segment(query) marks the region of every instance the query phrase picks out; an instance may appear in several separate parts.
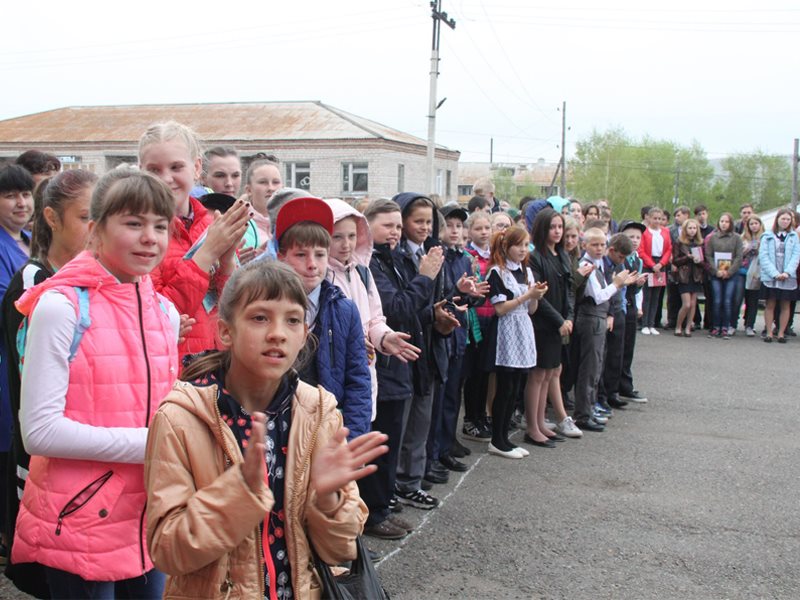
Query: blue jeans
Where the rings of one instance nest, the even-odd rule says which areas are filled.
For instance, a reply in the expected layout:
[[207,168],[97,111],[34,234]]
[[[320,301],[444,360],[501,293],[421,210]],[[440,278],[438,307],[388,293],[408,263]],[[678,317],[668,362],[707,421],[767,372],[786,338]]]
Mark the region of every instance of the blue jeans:
[[731,318],[733,327],[737,327],[739,317],[745,296],[745,292],[746,274],[738,273],[731,278],[735,281],[735,291],[732,309],[732,313]]
[[154,569],[141,576],[116,582],[94,581],[86,581],[79,576],[65,571],[47,567],[47,578],[53,600],[114,600],[118,599],[141,600],[158,600],[162,598],[166,580],[166,575]]
[[731,327],[732,313],[732,308],[737,286],[736,278],[724,279],[713,277],[711,283],[713,298],[713,306],[714,328],[718,329],[723,328]]

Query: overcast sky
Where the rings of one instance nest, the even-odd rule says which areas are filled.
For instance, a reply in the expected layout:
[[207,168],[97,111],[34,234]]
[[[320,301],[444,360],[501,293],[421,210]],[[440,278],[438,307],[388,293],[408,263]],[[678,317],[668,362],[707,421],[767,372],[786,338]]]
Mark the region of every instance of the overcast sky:
[[[688,145],[696,139],[712,158],[759,149],[770,153],[791,154],[793,137],[800,137],[797,66],[799,61],[800,5],[797,1],[616,0],[600,9],[593,0],[443,0],[443,9],[457,21],[455,31],[443,26],[438,98],[448,98],[437,113],[437,142],[462,152],[462,161],[489,161],[490,138],[494,137],[494,160],[511,162],[556,161],[560,155],[561,103],[567,101],[567,153],[593,130],[619,126],[636,139],[644,135]],[[408,0],[183,1],[143,0],[125,5],[90,0],[69,4],[47,0],[40,2],[3,2],[0,42],[1,119],[73,105],[316,100],[425,138],[432,26],[428,1]]]

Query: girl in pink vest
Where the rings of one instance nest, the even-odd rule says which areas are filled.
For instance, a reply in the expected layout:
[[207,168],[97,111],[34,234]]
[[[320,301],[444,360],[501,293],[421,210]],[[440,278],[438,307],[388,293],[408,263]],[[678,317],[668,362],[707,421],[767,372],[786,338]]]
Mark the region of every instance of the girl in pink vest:
[[135,170],[115,170],[101,179],[92,195],[89,250],[78,255],[50,278],[26,292],[16,304],[29,321],[22,374],[20,423],[23,442],[32,459],[18,517],[12,557],[15,563],[37,562],[46,566],[49,587],[53,598],[161,598],[164,576],[154,570],[146,549],[143,463],[149,422],[177,376],[179,316],[173,305],[156,292],[148,274],[160,263],[167,249],[174,204],[170,190],[157,179]]

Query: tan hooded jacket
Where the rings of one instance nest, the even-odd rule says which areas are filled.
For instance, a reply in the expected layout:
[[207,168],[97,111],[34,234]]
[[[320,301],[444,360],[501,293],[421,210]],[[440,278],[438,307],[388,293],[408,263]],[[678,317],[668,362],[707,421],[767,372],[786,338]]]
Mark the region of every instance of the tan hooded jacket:
[[[145,481],[147,489],[147,544],[155,566],[169,575],[164,594],[164,599],[235,598],[248,599],[264,597],[264,573],[259,526],[273,503],[273,496],[266,486],[257,495],[251,491],[241,472],[242,455],[232,432],[222,420],[216,402],[216,386],[198,387],[178,381],[157,412],[149,430],[145,464]],[[335,398],[323,389],[299,382],[293,401],[285,484],[286,537],[295,597],[301,599],[320,597],[320,589],[309,547],[311,539],[320,558],[332,566],[356,557],[355,537],[361,532],[368,512],[353,481],[341,489],[338,506],[325,514],[316,507],[314,494],[309,489],[309,473],[314,451],[327,443],[342,424]]]

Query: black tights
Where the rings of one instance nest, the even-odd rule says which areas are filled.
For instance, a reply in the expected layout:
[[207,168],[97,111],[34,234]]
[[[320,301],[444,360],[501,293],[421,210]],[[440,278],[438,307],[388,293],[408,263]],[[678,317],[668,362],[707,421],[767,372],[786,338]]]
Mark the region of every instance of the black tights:
[[492,407],[492,444],[501,451],[508,451],[517,447],[509,441],[510,421],[514,411],[520,391],[525,381],[527,372],[523,370],[498,368],[496,375],[496,391]]

